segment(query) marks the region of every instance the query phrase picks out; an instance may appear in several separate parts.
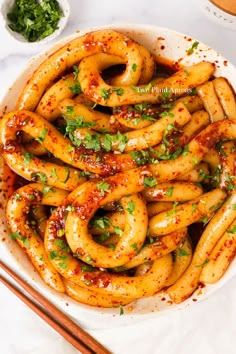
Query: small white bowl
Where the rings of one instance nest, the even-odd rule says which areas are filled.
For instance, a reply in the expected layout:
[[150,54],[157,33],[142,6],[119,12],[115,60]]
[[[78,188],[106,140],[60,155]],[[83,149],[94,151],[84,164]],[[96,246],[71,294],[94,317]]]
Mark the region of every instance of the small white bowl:
[[26,39],[19,33],[12,31],[9,26],[8,26],[10,22],[7,17],[7,15],[12,7],[15,1],[16,0],[5,0],[2,5],[0,11],[2,16],[5,23],[5,27],[6,31],[10,34],[12,38],[19,42],[23,44],[28,44],[31,46],[36,46],[39,44],[46,44],[58,37],[65,27],[68,21],[70,14],[70,6],[68,0],[57,0],[63,12],[64,16],[59,20],[58,25],[58,29],[57,29],[50,35],[40,40],[34,42],[30,42]]

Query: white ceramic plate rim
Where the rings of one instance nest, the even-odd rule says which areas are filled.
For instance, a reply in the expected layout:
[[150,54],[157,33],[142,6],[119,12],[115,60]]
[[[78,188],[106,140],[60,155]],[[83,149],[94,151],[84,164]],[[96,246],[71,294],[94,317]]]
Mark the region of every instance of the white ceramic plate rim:
[[[218,289],[232,277],[236,272],[236,260],[234,260],[224,277],[217,283],[213,285],[209,285],[196,291],[193,296],[180,305],[175,305],[170,303],[168,297],[164,294],[158,294],[152,297],[139,300],[132,305],[132,312],[129,304],[124,309],[124,315],[120,316],[119,309],[105,309],[95,308],[78,303],[64,294],[60,294],[49,288],[44,284],[21,249],[8,237],[6,242],[0,242],[0,246],[1,258],[9,265],[23,278],[29,282],[60,309],[80,323],[84,328],[93,329],[100,329],[127,325],[163,314],[167,311],[174,311],[190,306],[196,301],[208,298],[209,295]],[[189,65],[203,60],[207,60],[215,63],[216,67],[215,75],[226,77],[236,91],[236,69],[223,57],[218,53],[204,44],[200,42],[197,49],[192,55],[187,55],[187,51],[196,40],[185,35],[169,29],[147,25],[129,24],[121,24],[119,25],[112,25],[89,29],[72,35],[64,39],[52,46],[52,48],[32,58],[25,69],[5,95],[0,106],[0,117],[6,112],[14,109],[14,103],[22,88],[36,67],[51,53],[67,42],[92,30],[105,29],[111,28],[126,34],[132,38],[145,45],[158,56],[169,58],[179,62],[184,65]],[[2,236],[6,233],[6,228],[5,217],[3,207],[0,210],[0,220],[1,224],[0,229]],[[1,190],[4,190],[4,186],[1,181]],[[3,194],[0,194],[1,200],[3,200]],[[162,301],[163,297],[167,300]]]

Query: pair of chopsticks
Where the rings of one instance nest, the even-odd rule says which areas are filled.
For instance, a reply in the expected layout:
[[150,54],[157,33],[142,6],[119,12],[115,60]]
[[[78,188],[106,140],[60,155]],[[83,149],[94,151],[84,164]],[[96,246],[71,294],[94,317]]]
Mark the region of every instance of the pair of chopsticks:
[[36,302],[33,301],[25,295],[17,288],[10,283],[7,279],[0,275],[0,281],[19,298],[30,308],[38,315],[55,330],[77,349],[83,354],[90,354],[94,353],[105,354],[110,354],[110,352],[86,332],[78,326],[62,312],[58,309],[51,303],[21,278],[6,265],[0,260],[0,268],[2,269],[22,287]]

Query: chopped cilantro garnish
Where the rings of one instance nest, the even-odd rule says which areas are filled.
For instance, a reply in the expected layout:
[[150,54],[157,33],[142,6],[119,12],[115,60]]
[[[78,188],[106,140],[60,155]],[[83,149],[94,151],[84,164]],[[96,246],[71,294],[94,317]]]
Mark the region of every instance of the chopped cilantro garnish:
[[220,165],[218,165],[213,175],[207,175],[207,174],[203,169],[199,169],[199,176],[203,181],[207,179],[211,179],[211,186],[214,188],[219,184],[220,180],[220,175],[222,171],[222,166]]
[[234,175],[230,175],[226,173],[225,175],[225,179],[227,183],[226,184],[226,189],[229,190],[235,190],[236,188],[236,176]]
[[29,194],[28,196],[28,200],[33,201],[35,199],[35,195],[33,194]]
[[179,202],[174,202],[173,206],[171,210],[166,212],[166,216],[170,216],[175,214],[176,212],[176,208],[179,204]]
[[167,87],[166,87],[162,90],[162,94],[161,98],[163,102],[164,100],[164,102],[172,97],[172,91]]
[[162,108],[170,110],[174,108],[174,103],[172,102],[168,103],[162,103],[161,106]]
[[208,217],[207,216],[203,216],[201,220],[205,226],[205,223],[206,225],[208,221]]
[[[96,227],[100,229],[105,230],[107,227],[112,226],[114,228],[114,232],[118,235],[121,236],[123,232],[121,228],[117,226],[113,225],[112,224],[107,216],[104,216],[97,219],[92,219],[90,222],[93,227]],[[106,239],[110,237],[110,233],[107,238]]]
[[120,235],[118,236],[122,236],[123,232],[121,228],[117,226],[115,226],[113,225],[114,230],[115,234]]
[[193,156],[192,159],[194,167],[196,167],[198,164],[198,160],[196,156]]
[[232,229],[227,229],[227,231],[226,229],[227,233],[235,234],[236,232],[236,225],[234,225]]
[[192,212],[196,211],[198,207],[197,203],[192,203]]
[[66,148],[67,153],[68,152],[72,152],[74,155],[75,151],[75,146],[67,145]]
[[119,305],[120,313],[120,315],[124,315],[124,309],[122,305]]
[[64,240],[60,239],[55,239],[53,243],[55,245],[59,247],[62,251],[70,253],[70,249],[69,247]]
[[42,144],[44,141],[47,135],[48,129],[46,128],[44,128],[40,133],[39,137],[35,138],[35,140]]
[[75,94],[80,95],[78,94],[82,93],[82,90],[79,82],[77,80],[74,85],[75,86],[69,86],[68,88]]
[[185,144],[183,151],[183,155],[186,156],[187,156],[189,152],[189,148],[188,144]]
[[108,247],[114,251],[115,251],[115,244],[114,243],[110,243],[109,242]]
[[37,173],[33,173],[32,172],[31,177],[33,181],[38,181],[43,184],[46,184],[48,180],[46,175],[44,173],[40,172],[35,172]]
[[70,168],[69,167],[65,167],[66,175],[65,179],[64,179],[63,183],[66,183],[68,180],[70,176]]
[[215,211],[220,208],[223,204],[223,202],[219,202],[219,203],[212,205],[209,209],[211,212],[212,210]]
[[34,42],[42,39],[52,34],[58,27],[58,23],[61,17],[63,17],[63,13],[59,5],[57,0],[43,0],[39,1],[35,0],[16,0],[7,15],[10,22],[9,26],[12,31],[19,33],[30,42]]
[[97,187],[99,191],[100,191],[102,196],[106,195],[105,194],[105,192],[109,192],[110,187],[109,183],[105,182],[99,182],[98,184],[97,182]]
[[86,149],[90,149],[95,151],[96,152],[100,150],[101,148],[101,142],[98,134],[93,134],[87,133],[85,137],[82,141],[83,144],[85,145]]
[[118,149],[120,152],[123,152],[126,146],[128,138],[127,139],[127,135],[123,135],[118,131],[116,135],[116,140],[120,141],[119,142]]
[[121,152],[123,152],[126,146],[128,138],[127,139],[127,135],[123,135],[118,131],[116,135],[105,134],[104,136],[103,143],[103,147],[107,152],[111,151],[113,142],[114,143],[118,143],[117,149]]
[[202,267],[206,266],[209,262],[210,260],[209,259],[205,261],[201,264],[200,265],[196,265],[196,267]]
[[74,65],[72,66],[73,70],[74,79],[75,81],[78,80],[79,68],[77,65]]
[[155,177],[148,176],[144,178],[144,183],[143,183],[145,188],[151,187],[155,187],[157,185],[157,181]]
[[91,175],[91,173],[87,171],[81,171],[78,175],[79,178],[86,177]]
[[191,88],[193,89],[188,90],[188,93],[190,96],[197,95],[197,91],[196,88]]
[[68,84],[68,87],[73,93],[78,95],[82,93],[82,91],[79,81],[78,83],[78,79],[79,69],[77,65],[73,65],[73,71],[74,69],[73,73],[74,79],[75,82],[73,86],[69,86]]
[[22,200],[22,196],[18,193],[14,193],[14,195],[13,196],[15,200]]
[[68,256],[64,255],[59,253],[58,251],[54,250],[55,251],[50,251],[49,255],[49,259],[51,260],[55,259],[60,260],[58,259],[63,260],[69,259],[68,258]]
[[15,232],[11,234],[11,239],[14,240],[18,239],[18,240],[22,241],[25,247],[28,247],[29,245],[29,241],[26,237],[22,236],[19,232]]
[[81,267],[82,273],[89,272],[94,272],[95,270],[95,268],[90,265],[82,265]]
[[99,235],[96,237],[96,241],[99,243],[102,243],[110,238],[111,235],[110,234],[108,231],[104,232],[103,234]]
[[116,87],[112,87],[108,89],[104,88],[101,89],[101,95],[104,100],[105,100],[109,99],[112,93],[112,91],[116,92],[117,96],[122,96],[124,93],[124,89],[122,88]]
[[52,191],[50,192],[55,192],[55,188],[54,190],[52,186],[45,186],[42,191],[43,195],[45,195],[49,192]]
[[101,91],[101,95],[104,100],[106,100],[110,98],[111,93],[109,89],[102,88]]
[[227,157],[227,155],[223,147],[224,141],[225,140],[220,140],[222,141],[217,142],[216,146],[218,150],[222,156]]
[[171,197],[173,193],[174,187],[172,186],[168,188],[166,192],[166,196]]
[[168,142],[167,137],[170,131],[171,132],[172,130],[176,130],[175,126],[173,125],[175,124],[168,124],[166,129],[164,131],[163,137],[163,141],[165,145],[170,145],[169,140]]
[[84,128],[88,128],[96,125],[96,123],[92,122],[83,122],[83,116],[76,116],[74,111],[74,107],[72,106],[67,106],[66,109],[67,109],[65,115],[74,118],[67,118],[65,119],[66,123],[65,132],[65,136],[66,134],[74,145],[79,147],[81,144],[81,140],[77,139],[74,134],[74,131],[77,129]]
[[67,268],[67,264],[63,262],[58,264],[62,269],[66,269]]
[[51,173],[51,175],[57,179],[58,179],[58,174],[57,176],[56,168],[52,168]]
[[138,151],[134,151],[130,152],[131,156],[135,162],[137,166],[141,166],[146,164],[149,163],[157,164],[159,161],[151,156],[150,152],[146,150],[140,150]]
[[124,90],[125,89],[121,88],[112,87],[111,90],[115,92],[117,92],[115,93],[119,96],[122,96],[124,94]]
[[88,254],[85,258],[86,262],[90,264],[94,264],[94,261]]
[[180,146],[174,153],[170,153],[169,149],[165,154],[163,154],[158,152],[158,158],[162,160],[174,160],[182,153],[182,149]]
[[197,42],[196,40],[188,50],[187,51],[188,56],[189,55],[193,53],[196,48],[197,50],[197,48],[199,44],[198,40]]
[[128,269],[124,266],[119,266],[112,268],[113,271],[118,272],[123,272],[127,270]]
[[65,234],[65,229],[60,229],[58,230],[57,231],[57,236],[59,237],[63,237]]
[[137,68],[137,64],[135,63],[133,63],[132,67],[132,71],[135,72],[136,72]]
[[139,103],[141,104],[137,104],[128,107],[128,115],[127,121],[132,121],[134,125],[136,125],[140,122],[144,120],[147,120],[151,122],[155,122],[158,117],[159,113],[159,112],[158,108],[150,104],[144,103]]
[[112,145],[113,141],[114,143],[114,138],[113,136],[109,134],[105,134],[104,136],[103,143],[103,147],[107,152],[111,151]]
[[73,212],[75,211],[75,207],[71,205],[68,205],[65,209],[66,211]]
[[174,114],[170,112],[166,111],[164,111],[158,115],[161,117],[164,117],[169,116],[170,117],[174,117]]
[[185,256],[189,256],[190,254],[185,250],[181,248],[180,248],[178,252],[178,256],[180,257]]
[[129,201],[127,205],[127,209],[126,207],[127,212],[131,215],[133,215],[133,213],[135,209],[135,203],[130,201]]
[[91,225],[100,229],[104,230],[111,225],[111,223],[108,217],[107,216],[103,216],[103,217],[96,219],[92,219],[90,223],[91,223]]
[[29,164],[31,160],[34,156],[33,154],[26,152],[21,152],[22,157],[23,155],[24,161],[24,165],[29,165]]
[[129,246],[134,249],[138,255],[138,251],[139,253],[138,247],[136,243],[133,244]]

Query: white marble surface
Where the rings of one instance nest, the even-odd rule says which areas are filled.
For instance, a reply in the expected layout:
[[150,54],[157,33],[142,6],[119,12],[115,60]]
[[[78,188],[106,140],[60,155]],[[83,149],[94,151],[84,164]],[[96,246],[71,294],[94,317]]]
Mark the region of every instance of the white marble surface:
[[[229,283],[208,299],[184,310],[163,315],[159,315],[154,319],[123,328],[112,329],[112,322],[109,329],[92,331],[89,332],[110,349],[112,353],[121,354],[210,354],[235,353],[236,341],[236,292],[235,279],[232,279]],[[236,65],[236,57],[235,44],[236,32],[223,28],[208,20],[199,9],[197,0],[146,0],[142,2],[135,0],[99,0],[69,0],[71,7],[71,16],[67,27],[60,37],[68,35],[79,29],[114,23],[146,23],[171,28],[199,39],[222,53],[228,59]],[[66,342],[37,317],[7,290],[0,283],[0,354],[73,354],[77,351]],[[32,48],[20,45],[10,38],[1,21],[0,26],[0,99],[2,98],[6,90],[18,75],[32,55],[44,50],[47,46],[40,46]]]

